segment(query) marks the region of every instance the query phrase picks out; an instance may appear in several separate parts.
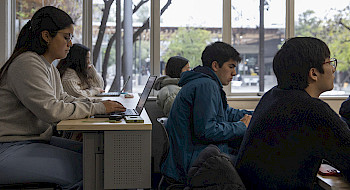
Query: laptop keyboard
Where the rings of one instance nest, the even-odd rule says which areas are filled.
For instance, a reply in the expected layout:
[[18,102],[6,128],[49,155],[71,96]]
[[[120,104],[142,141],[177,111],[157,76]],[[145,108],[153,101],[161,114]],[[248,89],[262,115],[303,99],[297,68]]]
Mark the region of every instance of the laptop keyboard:
[[126,109],[125,113],[124,111],[125,115],[135,115],[136,114],[134,110],[135,109]]

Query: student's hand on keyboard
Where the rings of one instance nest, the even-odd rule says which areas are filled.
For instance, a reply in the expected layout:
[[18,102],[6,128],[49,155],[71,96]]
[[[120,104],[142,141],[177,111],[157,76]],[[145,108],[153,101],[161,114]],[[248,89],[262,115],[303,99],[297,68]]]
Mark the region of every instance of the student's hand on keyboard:
[[102,102],[106,108],[106,113],[115,112],[123,112],[127,109],[120,103],[115,101],[108,100],[106,101],[102,101]]

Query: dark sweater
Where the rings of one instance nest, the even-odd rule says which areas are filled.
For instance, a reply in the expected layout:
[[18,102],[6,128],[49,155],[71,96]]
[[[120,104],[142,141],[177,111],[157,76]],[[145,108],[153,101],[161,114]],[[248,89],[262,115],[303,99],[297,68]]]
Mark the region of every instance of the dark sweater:
[[326,103],[319,99],[313,98],[303,90],[284,90],[274,87],[262,97],[255,111],[240,148],[236,164],[236,168],[248,190],[249,189],[312,189],[322,159],[326,159],[333,165],[343,173],[348,180],[350,179],[350,131],[346,124],[339,117]]

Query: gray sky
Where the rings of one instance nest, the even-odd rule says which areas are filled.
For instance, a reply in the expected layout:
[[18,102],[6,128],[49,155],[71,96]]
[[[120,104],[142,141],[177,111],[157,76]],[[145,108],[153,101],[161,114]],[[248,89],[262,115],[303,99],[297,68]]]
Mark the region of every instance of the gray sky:
[[[173,0],[172,3],[162,16],[162,21],[161,26],[201,26],[222,27],[222,0]],[[259,0],[232,0],[232,4],[236,9],[232,11],[232,27],[255,27],[259,25]],[[322,18],[328,14],[332,14],[331,8],[342,9],[349,4],[349,0],[295,0],[295,13],[296,21],[299,14],[309,9],[315,10],[317,16]],[[265,27],[270,28],[277,28],[275,27],[283,28],[285,24],[285,0],[271,0],[269,11],[265,11]],[[166,0],[160,0],[160,6],[162,7],[166,2]]]

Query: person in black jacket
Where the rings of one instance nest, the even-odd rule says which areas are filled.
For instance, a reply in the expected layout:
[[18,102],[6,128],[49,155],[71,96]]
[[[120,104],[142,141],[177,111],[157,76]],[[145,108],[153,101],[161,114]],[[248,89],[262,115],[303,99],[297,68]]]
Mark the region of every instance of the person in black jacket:
[[321,40],[310,37],[298,37],[287,40],[275,56],[273,62],[273,68],[279,84],[264,94],[256,108],[241,145],[235,166],[247,189],[312,189],[321,163],[324,158],[342,172],[346,179],[350,180],[350,131],[346,123],[342,121],[337,113],[332,110],[328,104],[319,99],[320,94],[333,89],[334,74],[337,64],[336,59],[330,59],[330,52],[328,46]]

